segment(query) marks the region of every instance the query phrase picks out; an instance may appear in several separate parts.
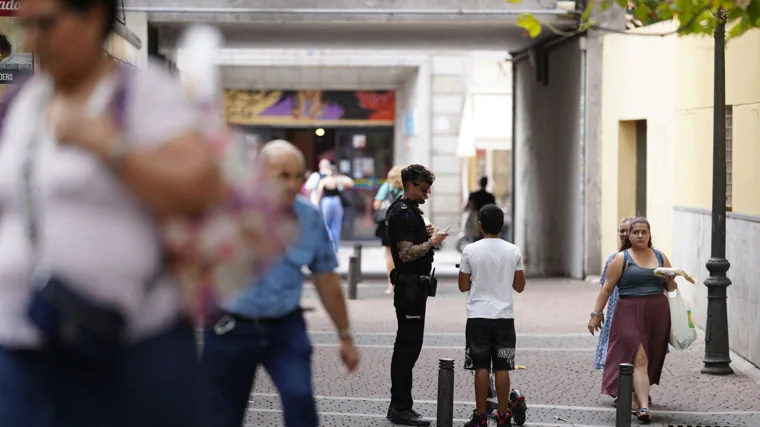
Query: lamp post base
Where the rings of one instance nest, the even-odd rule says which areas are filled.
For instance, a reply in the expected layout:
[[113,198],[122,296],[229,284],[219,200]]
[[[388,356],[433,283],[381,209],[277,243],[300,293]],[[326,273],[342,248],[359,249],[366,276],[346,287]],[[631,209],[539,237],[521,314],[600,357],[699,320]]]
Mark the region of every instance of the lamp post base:
[[703,374],[721,376],[730,375],[735,374],[733,370],[730,366],[730,360],[726,361],[722,361],[710,362],[703,360],[704,365],[700,372]]
[[707,268],[711,275],[704,281],[707,288],[707,315],[705,331],[705,348],[704,365],[701,371],[703,374],[716,375],[729,375],[734,373],[731,367],[729,336],[727,313],[727,288],[731,283],[726,274],[731,264],[722,257],[708,259]]

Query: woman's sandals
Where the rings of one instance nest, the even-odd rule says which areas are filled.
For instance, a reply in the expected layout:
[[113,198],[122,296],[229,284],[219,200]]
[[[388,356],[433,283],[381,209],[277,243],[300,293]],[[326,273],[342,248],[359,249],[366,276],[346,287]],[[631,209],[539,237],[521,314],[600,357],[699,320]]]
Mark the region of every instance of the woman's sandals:
[[644,423],[648,423],[651,422],[651,417],[648,408],[642,408],[637,411],[636,412],[635,414],[638,420]]

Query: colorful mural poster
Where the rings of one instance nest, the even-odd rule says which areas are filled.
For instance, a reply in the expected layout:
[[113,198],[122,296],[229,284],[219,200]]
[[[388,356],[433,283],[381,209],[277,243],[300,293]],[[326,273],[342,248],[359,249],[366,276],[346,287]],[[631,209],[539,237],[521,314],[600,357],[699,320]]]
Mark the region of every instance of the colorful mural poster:
[[304,125],[327,126],[331,125],[338,126],[392,126],[395,118],[395,91],[333,91],[311,90],[292,91],[270,90],[244,90],[226,89],[224,95],[224,104],[227,121],[232,124],[245,125],[261,125],[300,126]]
[[16,16],[21,4],[20,0],[0,0],[0,85],[6,85],[11,84],[27,75],[33,73],[34,63],[33,55],[31,51],[27,51],[24,45],[22,30],[18,24]]

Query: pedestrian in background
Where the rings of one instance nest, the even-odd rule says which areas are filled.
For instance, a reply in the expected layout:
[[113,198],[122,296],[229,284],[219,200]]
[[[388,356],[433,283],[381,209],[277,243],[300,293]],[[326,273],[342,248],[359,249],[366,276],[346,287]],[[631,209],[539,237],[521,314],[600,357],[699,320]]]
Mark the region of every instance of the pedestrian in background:
[[4,427],[194,427],[207,427],[209,423],[193,328],[183,314],[179,287],[163,262],[160,219],[199,214],[220,199],[222,186],[213,151],[198,127],[199,113],[185,98],[179,83],[161,65],[150,63],[142,70],[125,69],[103,54],[103,45],[116,23],[117,0],[24,0],[18,20],[41,69],[18,90],[7,110],[0,136],[0,425]]
[[374,218],[376,225],[375,236],[380,238],[382,246],[385,248],[385,253],[386,267],[388,275],[388,284],[386,290],[386,294],[391,294],[393,291],[393,285],[390,280],[390,274],[394,266],[393,259],[389,247],[389,243],[387,235],[387,228],[385,223],[388,207],[398,198],[403,194],[403,186],[401,176],[402,166],[395,166],[388,172],[386,181],[381,185],[376,194],[373,202]]
[[346,201],[349,196],[349,191],[354,185],[354,181],[350,178],[344,175],[338,173],[336,168],[333,164],[325,176],[319,183],[317,189],[317,203],[324,217],[325,224],[332,240],[334,250],[337,254],[339,250],[342,232],[342,226],[345,213],[345,208],[349,206]]
[[318,195],[317,191],[319,183],[330,171],[332,166],[330,160],[323,158],[319,162],[317,171],[311,173],[305,182],[303,186],[306,196],[315,206],[319,206],[318,201]]
[[302,267],[307,266],[312,272],[314,284],[321,301],[336,327],[336,334],[340,342],[340,358],[349,371],[355,371],[360,357],[353,341],[345,301],[338,276],[335,272],[338,262],[319,211],[309,200],[299,194],[304,174],[304,159],[297,147],[285,141],[279,140],[266,144],[259,155],[262,166],[267,168],[273,178],[281,178],[286,188],[286,197],[291,201],[299,229],[299,238],[288,250],[281,261],[268,270],[260,280],[241,292],[233,299],[224,303],[218,320],[204,331],[204,346],[201,359],[204,368],[212,382],[212,399],[213,421],[203,427],[240,427],[243,422],[257,368],[263,365],[280,394],[285,425],[289,427],[317,427],[319,422],[313,394],[311,357],[312,349],[302,311],[299,306],[304,282]]
[[[479,230],[477,223],[478,214],[481,208],[489,204],[495,204],[495,196],[486,190],[488,183],[488,178],[484,176],[480,178],[479,183],[480,189],[474,192],[471,192],[468,197],[468,201],[465,207],[465,213],[469,214],[471,219],[467,221],[473,223],[472,227]],[[474,241],[478,241],[484,237],[478,230],[477,236],[474,236]]]
[[[594,363],[594,370],[604,369],[609,341],[609,335],[612,322],[614,316],[614,312],[619,296],[619,288],[615,287],[607,303],[607,314],[603,319],[603,325],[600,332],[595,354]],[[620,223],[618,230],[618,234],[621,247],[628,235],[630,221],[634,218],[624,218]],[[614,258],[619,253],[618,249],[610,255],[605,263],[603,271],[600,280],[601,287],[604,285],[606,278],[606,273],[610,264]]]

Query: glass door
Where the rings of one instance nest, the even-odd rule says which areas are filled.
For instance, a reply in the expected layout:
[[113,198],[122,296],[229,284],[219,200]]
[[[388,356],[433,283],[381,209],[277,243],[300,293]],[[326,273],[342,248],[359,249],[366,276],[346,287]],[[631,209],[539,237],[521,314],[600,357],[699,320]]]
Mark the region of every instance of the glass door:
[[393,165],[394,132],[392,127],[385,128],[346,128],[337,130],[336,137],[335,163],[340,173],[353,179],[355,184],[353,189],[350,193],[351,205],[346,211],[343,223],[343,232],[344,240],[376,240],[375,233],[376,226],[373,219],[373,203],[375,195],[381,184],[386,180],[387,174]]

